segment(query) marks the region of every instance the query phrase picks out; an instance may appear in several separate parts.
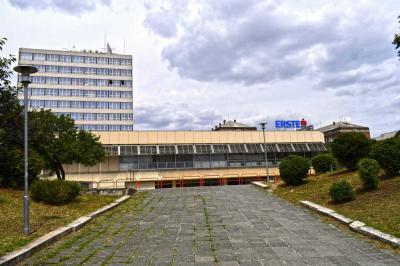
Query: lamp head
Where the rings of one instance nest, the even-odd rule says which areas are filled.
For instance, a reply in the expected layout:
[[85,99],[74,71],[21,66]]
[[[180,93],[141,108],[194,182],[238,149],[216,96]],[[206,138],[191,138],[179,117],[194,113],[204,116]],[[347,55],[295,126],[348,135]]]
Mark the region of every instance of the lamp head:
[[262,122],[260,123],[262,130],[265,130],[265,125],[266,127],[267,122]]
[[25,86],[25,83],[28,84],[31,82],[30,77],[30,75],[35,73],[38,71],[36,67],[31,66],[27,65],[20,65],[15,67],[14,66],[14,71],[15,71],[21,74],[21,78],[20,82],[24,84]]

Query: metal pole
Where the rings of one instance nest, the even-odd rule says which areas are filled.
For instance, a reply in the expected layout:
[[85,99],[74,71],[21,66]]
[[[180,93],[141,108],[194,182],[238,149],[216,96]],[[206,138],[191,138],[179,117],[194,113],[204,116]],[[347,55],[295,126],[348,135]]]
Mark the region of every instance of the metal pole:
[[266,169],[267,181],[269,181],[269,168],[268,164],[267,149],[266,142],[265,131],[265,127],[266,123],[261,123],[262,128],[263,132],[264,146],[265,161]]
[[24,214],[24,234],[27,235],[29,234],[29,208],[28,187],[28,84],[29,83],[25,82],[23,83],[24,87]]

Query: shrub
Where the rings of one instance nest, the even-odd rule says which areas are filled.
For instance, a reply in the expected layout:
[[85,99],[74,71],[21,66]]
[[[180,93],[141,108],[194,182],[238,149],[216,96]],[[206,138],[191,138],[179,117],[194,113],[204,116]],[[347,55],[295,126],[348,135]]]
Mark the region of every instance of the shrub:
[[340,164],[344,166],[350,170],[356,170],[358,161],[362,158],[368,157],[371,147],[371,143],[362,133],[352,132],[350,133],[343,133],[338,136],[332,143],[331,148],[332,146],[332,151],[334,155],[340,163]]
[[337,168],[336,162],[335,158],[328,154],[321,154],[312,158],[312,165],[317,174],[325,173],[332,170],[336,170]]
[[387,176],[392,177],[400,174],[400,138],[395,137],[382,141],[378,142],[374,145],[373,145],[371,153],[371,157],[379,162],[380,166],[384,169]]
[[366,190],[372,190],[377,188],[378,186],[378,176],[380,169],[380,167],[377,161],[373,159],[367,158],[360,160],[358,164],[358,172],[362,182],[363,182],[363,188]]
[[335,202],[339,203],[354,200],[355,198],[355,194],[351,186],[347,181],[343,180],[333,183],[330,189],[329,193],[333,200]]
[[40,201],[48,204],[55,205],[61,205],[72,202],[78,196],[80,191],[80,187],[79,183],[70,181],[58,180],[51,180],[53,181],[45,180],[40,180],[33,183],[30,189],[31,194],[32,198],[36,201]]
[[303,183],[303,178],[304,180],[307,176],[310,166],[309,161],[306,159],[300,156],[294,155],[290,155],[281,161],[279,168],[281,177],[285,182],[286,184],[291,185],[299,185]]

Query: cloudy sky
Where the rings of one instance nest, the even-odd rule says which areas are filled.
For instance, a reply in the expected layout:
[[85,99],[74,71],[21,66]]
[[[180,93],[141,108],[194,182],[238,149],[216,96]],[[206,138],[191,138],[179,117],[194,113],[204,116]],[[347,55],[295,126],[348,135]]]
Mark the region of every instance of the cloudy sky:
[[103,49],[105,38],[118,53],[132,54],[134,59],[134,96],[136,129],[208,129],[223,119],[235,119],[253,125],[265,120],[272,122],[276,119],[298,119],[305,118],[318,127],[340,120],[349,119],[354,123],[369,126],[373,136],[400,128],[400,65],[392,41],[394,33],[400,31],[397,17],[400,13],[400,1],[370,0],[341,1],[285,0],[274,1],[250,0],[172,0],[168,1],[144,0],[0,0],[0,34],[9,40],[3,52],[17,54],[19,47],[58,49]]

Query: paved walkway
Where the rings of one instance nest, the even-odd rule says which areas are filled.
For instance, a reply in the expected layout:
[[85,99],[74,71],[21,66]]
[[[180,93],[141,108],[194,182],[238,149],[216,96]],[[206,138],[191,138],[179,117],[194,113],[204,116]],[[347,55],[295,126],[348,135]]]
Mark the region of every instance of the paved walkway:
[[138,193],[135,197],[119,208],[90,224],[82,230],[56,245],[40,253],[27,263],[31,264],[101,264],[116,265],[120,264],[143,265],[300,265],[400,265],[400,257],[387,250],[380,250],[371,245],[353,237],[349,233],[320,221],[318,217],[307,210],[287,203],[251,185],[244,186],[226,186],[218,187],[166,189],[151,191],[144,200],[139,199],[143,193]]

